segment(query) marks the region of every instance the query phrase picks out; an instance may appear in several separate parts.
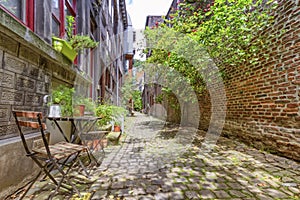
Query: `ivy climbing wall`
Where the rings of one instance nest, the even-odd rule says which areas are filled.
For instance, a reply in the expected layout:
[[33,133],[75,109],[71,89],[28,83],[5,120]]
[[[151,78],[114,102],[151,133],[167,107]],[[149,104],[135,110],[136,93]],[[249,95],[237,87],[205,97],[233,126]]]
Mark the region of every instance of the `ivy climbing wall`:
[[[300,2],[297,0],[281,0],[275,14],[275,23],[262,33],[266,35],[271,34],[275,35],[271,41],[266,41],[267,47],[259,52],[258,60],[258,64],[246,64],[237,68],[231,67],[226,68],[224,82],[226,90],[227,104],[227,112],[225,125],[223,129],[223,134],[228,136],[237,138],[258,148],[277,153],[293,159],[300,160],[300,113],[299,109],[300,103],[300,20]],[[201,96],[199,101],[201,112],[200,128],[207,129],[210,121],[211,109],[209,98],[209,93]]]

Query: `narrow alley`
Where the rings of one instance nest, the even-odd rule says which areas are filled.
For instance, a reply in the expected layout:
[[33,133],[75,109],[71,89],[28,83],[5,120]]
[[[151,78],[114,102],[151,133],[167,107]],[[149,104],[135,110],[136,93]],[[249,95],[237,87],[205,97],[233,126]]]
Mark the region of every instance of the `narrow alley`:
[[[81,198],[76,194],[71,196],[62,189],[55,195],[53,199],[149,199],[237,199],[298,199],[300,192],[300,167],[299,163],[249,147],[239,142],[220,137],[216,146],[212,151],[201,151],[201,140],[193,141],[187,131],[180,131],[185,135],[178,135],[178,127],[172,126],[150,116],[136,113],[134,117],[127,117],[124,134],[121,138],[118,145],[109,145],[105,150],[105,156],[99,167],[94,167],[90,179],[74,173],[72,178],[81,194]],[[37,182],[24,199],[47,199],[51,196],[53,184],[49,184],[49,181]],[[198,138],[201,138],[201,133],[198,133]],[[202,138],[206,135],[202,133]]]

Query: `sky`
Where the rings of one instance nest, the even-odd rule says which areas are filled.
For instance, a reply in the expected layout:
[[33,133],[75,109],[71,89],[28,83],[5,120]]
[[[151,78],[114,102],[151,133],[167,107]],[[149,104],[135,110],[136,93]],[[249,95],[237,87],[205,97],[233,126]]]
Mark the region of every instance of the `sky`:
[[144,29],[146,21],[146,17],[149,15],[166,15],[171,5],[172,1],[173,0],[126,0],[126,8],[131,18],[134,30],[135,29]]

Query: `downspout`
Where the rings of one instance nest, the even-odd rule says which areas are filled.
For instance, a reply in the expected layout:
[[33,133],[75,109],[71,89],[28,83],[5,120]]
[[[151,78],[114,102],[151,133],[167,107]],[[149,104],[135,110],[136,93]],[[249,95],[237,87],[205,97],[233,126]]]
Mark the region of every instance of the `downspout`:
[[[119,66],[117,65],[116,70],[117,70],[116,75],[116,84],[117,92],[116,90],[117,102],[117,106],[119,106]],[[117,63],[117,62],[116,60],[116,65]]]

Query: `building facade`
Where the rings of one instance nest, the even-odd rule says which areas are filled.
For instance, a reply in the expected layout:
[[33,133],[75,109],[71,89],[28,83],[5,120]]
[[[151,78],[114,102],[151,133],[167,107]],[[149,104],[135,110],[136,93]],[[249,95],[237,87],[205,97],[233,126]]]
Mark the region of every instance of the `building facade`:
[[[95,100],[104,100],[116,104],[120,96],[118,91],[122,83],[122,78],[126,70],[126,64],[130,58],[131,49],[123,47],[129,36],[128,31],[128,16],[124,0],[91,0],[87,1],[65,0],[46,0],[42,1],[34,0],[12,1],[0,0],[0,130],[0,180],[0,198],[12,190],[23,180],[26,175],[32,174],[35,168],[34,164],[25,155],[12,114],[11,110],[28,110],[43,111],[44,115],[48,113],[48,108],[43,100],[45,96],[50,94],[53,89],[62,84],[71,87],[75,87],[78,95],[89,97]],[[78,54],[73,63],[52,47],[52,36],[66,38],[66,16],[73,16],[76,23],[75,34],[86,35],[100,43],[95,49],[85,49]],[[32,140],[39,136],[28,130],[28,140]]]

